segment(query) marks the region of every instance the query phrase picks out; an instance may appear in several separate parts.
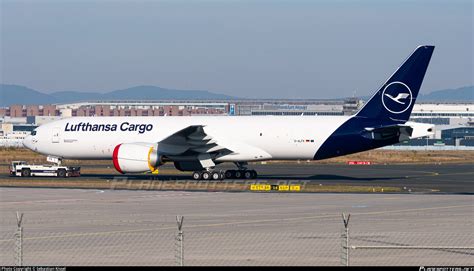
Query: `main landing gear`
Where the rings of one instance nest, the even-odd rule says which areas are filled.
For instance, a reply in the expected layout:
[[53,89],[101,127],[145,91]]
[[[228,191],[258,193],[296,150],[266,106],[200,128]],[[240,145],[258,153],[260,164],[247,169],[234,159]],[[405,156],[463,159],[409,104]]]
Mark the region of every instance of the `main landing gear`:
[[206,170],[204,171],[197,171],[193,172],[192,177],[195,180],[223,180],[225,177],[225,171],[221,170]]
[[227,170],[225,173],[225,178],[230,179],[255,179],[257,176],[257,172],[254,170],[249,170],[246,169],[242,170]]
[[193,172],[192,177],[195,180],[213,180],[236,179],[255,179],[257,176],[257,172],[254,170],[248,170],[246,167],[247,163],[238,162],[234,164],[236,164],[239,169],[237,170],[225,170],[227,171],[219,170],[215,170],[209,169],[202,171],[197,171]]

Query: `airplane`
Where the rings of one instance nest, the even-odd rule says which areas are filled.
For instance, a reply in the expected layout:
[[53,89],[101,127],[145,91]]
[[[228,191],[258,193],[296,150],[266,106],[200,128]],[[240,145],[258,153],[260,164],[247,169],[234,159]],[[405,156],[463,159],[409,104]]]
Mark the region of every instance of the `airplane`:
[[[434,49],[432,45],[423,45],[418,47],[375,93],[365,105],[354,115],[348,116],[213,116],[121,117],[71,117],[45,124],[35,129],[22,143],[26,147],[59,162],[63,159],[110,159],[118,173],[157,173],[162,164],[172,162],[179,171],[192,171],[193,180],[251,179],[257,177],[257,172],[249,168],[249,162],[272,160],[320,160],[360,152],[394,144],[409,139],[433,135],[434,125],[408,121]],[[217,170],[215,166],[225,162],[232,162],[237,166],[237,170]]]

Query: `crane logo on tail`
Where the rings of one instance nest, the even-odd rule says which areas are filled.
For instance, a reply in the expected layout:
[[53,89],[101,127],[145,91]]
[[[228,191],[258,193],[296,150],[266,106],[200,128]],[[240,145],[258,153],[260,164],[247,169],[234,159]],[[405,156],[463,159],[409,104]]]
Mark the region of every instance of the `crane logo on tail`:
[[386,93],[385,96],[389,97],[389,98],[398,103],[403,105],[407,102],[403,102],[399,100],[404,99],[405,99],[411,95],[408,93],[401,93],[399,94],[395,97],[391,96],[391,95]]
[[384,89],[382,93],[382,103],[386,110],[394,114],[399,114],[405,112],[411,106],[412,102],[412,93],[409,87],[403,82],[396,81],[387,85]]

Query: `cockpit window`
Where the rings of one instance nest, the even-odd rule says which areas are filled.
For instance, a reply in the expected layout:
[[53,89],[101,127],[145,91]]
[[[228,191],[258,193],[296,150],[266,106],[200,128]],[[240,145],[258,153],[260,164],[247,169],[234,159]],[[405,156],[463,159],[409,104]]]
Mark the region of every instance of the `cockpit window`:
[[37,132],[35,130],[30,133],[32,134],[30,135],[35,136]]

